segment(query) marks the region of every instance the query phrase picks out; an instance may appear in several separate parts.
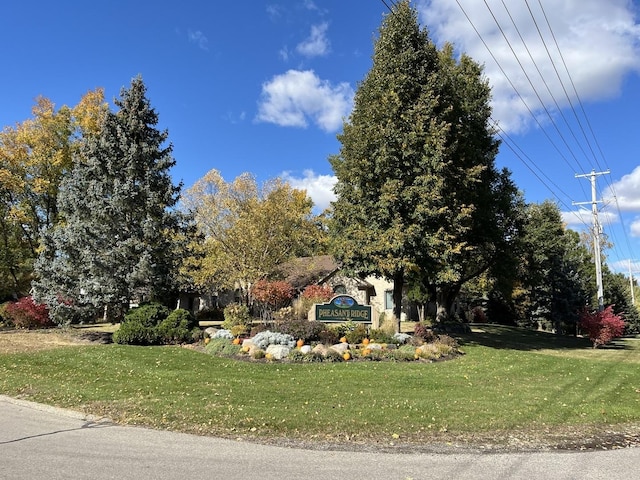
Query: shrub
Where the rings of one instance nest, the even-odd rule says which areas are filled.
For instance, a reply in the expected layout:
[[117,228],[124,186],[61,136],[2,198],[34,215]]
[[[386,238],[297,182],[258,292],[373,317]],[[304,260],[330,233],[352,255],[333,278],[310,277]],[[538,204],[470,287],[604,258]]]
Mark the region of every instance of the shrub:
[[16,328],[22,328],[26,329],[37,328],[48,328],[54,325],[49,316],[49,311],[46,305],[36,303],[30,295],[22,298],[15,302],[10,303],[4,307],[3,317]]
[[274,332],[267,330],[257,334],[257,335],[252,338],[252,342],[259,348],[264,350],[270,345],[284,345],[293,348],[296,341],[293,336],[286,334],[278,332]]
[[300,317],[307,318],[307,315],[312,306],[317,303],[326,303],[335,295],[331,287],[327,285],[311,285],[306,287],[300,296],[296,309],[298,310]]
[[124,316],[123,323],[136,322],[148,327],[156,327],[170,314],[170,310],[164,305],[157,303],[146,303],[132,309]]
[[237,338],[248,333],[248,327],[245,325],[233,325],[230,330],[231,334],[234,338]]
[[313,303],[320,303],[329,301],[334,295],[334,293],[331,287],[327,285],[308,285],[304,290],[301,295],[302,298],[309,300]]
[[232,344],[228,339],[222,338],[215,338],[210,341],[205,347],[205,352],[209,354],[218,356],[231,357],[240,354],[242,346]]
[[189,311],[182,309],[178,309],[171,312],[157,327],[157,332],[162,343],[183,343],[193,341],[194,337],[194,330],[199,330],[198,323],[193,315]]
[[295,338],[302,339],[306,342],[316,341],[321,339],[321,332],[325,329],[325,325],[321,322],[313,321],[309,321],[305,319],[293,318],[289,318],[280,322],[279,322],[272,327],[274,331],[290,335]]
[[415,323],[414,332],[413,336],[419,338],[426,342],[430,342],[434,340],[435,336],[432,329],[426,324],[422,322]]
[[398,349],[390,350],[386,352],[385,356],[391,360],[396,361],[415,361],[415,347],[406,345]]
[[333,326],[329,326],[323,325],[323,329],[319,332],[318,337],[320,343],[331,345],[338,343],[341,336],[338,330]]
[[224,313],[223,309],[216,307],[210,307],[212,308],[207,308],[200,310],[195,313],[195,318],[199,321],[220,321],[220,322],[224,321]]
[[[408,343],[412,338],[412,335],[411,335],[404,333],[395,333],[392,338],[393,338],[393,343],[399,344],[400,345]],[[392,342],[388,342],[386,343],[390,343]]]
[[356,344],[361,343],[363,339],[367,337],[368,333],[365,325],[361,323],[355,325],[347,331],[345,333],[346,338],[348,343],[352,344]]
[[6,314],[5,311],[10,302],[6,302],[1,304],[0,305],[0,326],[12,326],[12,323],[9,318]]
[[487,323],[487,316],[484,309],[479,306],[475,306],[469,313],[469,318],[472,323]]
[[372,329],[369,336],[371,340],[377,343],[394,343],[393,335],[389,335],[386,331],[379,329]]
[[129,320],[121,323],[120,327],[113,334],[113,342],[117,344],[136,345],[155,345],[159,343],[160,339],[157,328],[158,327],[145,325],[141,320],[137,319]]
[[230,340],[234,339],[232,334],[229,330],[225,329],[221,329],[217,331],[210,337],[213,339],[225,339]]
[[251,287],[251,296],[264,307],[268,312],[274,312],[278,309],[286,306],[291,300],[293,298],[294,290],[290,283],[283,281],[277,281],[259,280]]
[[252,321],[248,306],[240,304],[233,303],[224,308],[224,320],[222,324],[222,327],[229,330],[236,325],[242,325],[250,328]]
[[260,323],[261,324],[252,325],[249,335],[251,337],[253,337],[259,333],[264,331],[269,330],[269,328],[268,324]]
[[613,306],[609,306],[602,311],[590,312],[585,308],[581,311],[579,324],[580,328],[586,332],[589,338],[593,343],[593,349],[608,343],[615,338],[623,335],[625,327],[625,323],[620,316],[613,313]]

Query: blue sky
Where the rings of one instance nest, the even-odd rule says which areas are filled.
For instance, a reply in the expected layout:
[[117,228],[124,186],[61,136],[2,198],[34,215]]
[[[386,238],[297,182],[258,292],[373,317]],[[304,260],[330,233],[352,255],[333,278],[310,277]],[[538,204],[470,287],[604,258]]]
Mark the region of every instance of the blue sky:
[[[284,0],[220,2],[185,0],[181,2],[117,0],[91,2],[62,0],[13,2],[3,6],[0,27],[4,69],[1,78],[0,126],[9,126],[29,118],[34,99],[41,94],[59,105],[75,105],[86,91],[103,86],[109,103],[139,73],[145,81],[150,99],[160,116],[160,127],[168,129],[177,165],[171,173],[188,187],[214,167],[229,181],[244,172],[254,173],[260,181],[280,176],[308,192],[320,208],[331,200],[332,172],[327,157],[340,151],[336,136],[350,111],[354,91],[371,66],[373,42],[387,8],[381,0]],[[482,64],[493,88],[494,116],[505,138],[496,165],[509,168],[528,202],[556,200],[571,227],[580,230],[591,222],[591,214],[571,214],[581,208],[571,203],[592,200],[589,180],[574,175],[610,170],[610,174],[598,176],[597,187],[601,224],[615,245],[607,254],[609,265],[616,271],[640,270],[640,133],[637,110],[640,105],[640,3],[636,0],[414,0],[421,21],[438,44],[448,40]]]

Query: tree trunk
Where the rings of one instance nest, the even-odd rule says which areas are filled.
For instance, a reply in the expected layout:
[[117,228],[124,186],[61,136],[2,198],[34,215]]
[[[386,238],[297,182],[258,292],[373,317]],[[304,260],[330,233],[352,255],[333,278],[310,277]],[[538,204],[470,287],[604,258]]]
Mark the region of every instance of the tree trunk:
[[395,273],[393,281],[394,281],[393,298],[394,304],[393,309],[393,313],[396,320],[395,330],[398,334],[400,331],[400,327],[402,307],[402,303],[404,280],[404,273],[402,270]]
[[453,306],[460,289],[460,286],[440,286],[436,292],[436,321],[439,323],[446,321],[449,317],[453,315]]

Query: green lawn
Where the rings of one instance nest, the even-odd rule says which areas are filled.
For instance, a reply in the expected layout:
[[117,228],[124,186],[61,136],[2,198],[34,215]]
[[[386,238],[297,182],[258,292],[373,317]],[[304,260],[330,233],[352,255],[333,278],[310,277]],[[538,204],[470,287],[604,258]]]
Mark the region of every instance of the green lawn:
[[337,441],[387,442],[398,438],[409,442],[503,431],[541,431],[546,429],[640,422],[640,340],[626,338],[604,349],[592,350],[588,341],[489,325],[460,339],[465,355],[455,360],[433,363],[350,362],[331,364],[254,363],[213,357],[193,350],[177,347],[136,347],[112,345],[72,346],[30,353],[0,355],[0,393],[104,416],[121,423],[138,424],[193,433],[239,437],[280,437]]

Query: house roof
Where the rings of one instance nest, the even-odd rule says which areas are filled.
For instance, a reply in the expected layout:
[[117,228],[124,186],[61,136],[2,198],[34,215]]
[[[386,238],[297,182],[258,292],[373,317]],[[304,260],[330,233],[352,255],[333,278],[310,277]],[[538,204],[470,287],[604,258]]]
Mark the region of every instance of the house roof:
[[339,269],[339,265],[333,257],[329,255],[321,255],[323,256],[303,257],[295,258],[278,266],[275,273],[275,276],[290,283],[295,289],[301,289],[309,285],[316,284]]

